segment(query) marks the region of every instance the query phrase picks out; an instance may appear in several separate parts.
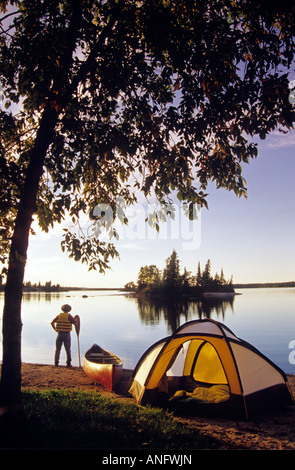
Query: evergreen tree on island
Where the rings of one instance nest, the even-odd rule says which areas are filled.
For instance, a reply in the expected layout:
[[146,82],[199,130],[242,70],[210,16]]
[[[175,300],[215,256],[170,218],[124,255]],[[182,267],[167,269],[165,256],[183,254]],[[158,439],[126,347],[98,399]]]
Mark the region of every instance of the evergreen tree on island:
[[180,295],[201,296],[206,292],[227,293],[234,293],[233,282],[232,276],[229,281],[225,280],[222,268],[219,276],[216,272],[214,279],[211,274],[211,259],[207,260],[203,272],[199,261],[196,276],[192,276],[190,272],[185,267],[182,275],[180,271],[180,261],[176,251],[174,249],[170,256],[166,259],[166,263],[162,273],[155,265],[151,265],[140,268],[137,283],[130,282],[125,285],[124,289],[142,294]]

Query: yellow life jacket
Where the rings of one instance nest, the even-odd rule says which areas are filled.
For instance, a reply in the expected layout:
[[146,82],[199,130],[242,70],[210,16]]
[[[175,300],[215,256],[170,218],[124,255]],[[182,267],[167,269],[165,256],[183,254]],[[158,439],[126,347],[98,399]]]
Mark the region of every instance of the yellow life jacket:
[[69,314],[65,312],[61,312],[63,313],[60,313],[57,319],[56,326],[56,331],[61,332],[70,332],[72,329],[72,324],[69,320]]

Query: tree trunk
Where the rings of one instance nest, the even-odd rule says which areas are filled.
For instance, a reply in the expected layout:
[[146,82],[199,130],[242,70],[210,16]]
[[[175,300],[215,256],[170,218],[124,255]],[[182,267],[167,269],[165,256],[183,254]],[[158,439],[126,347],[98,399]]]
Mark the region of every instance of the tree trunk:
[[30,229],[36,207],[36,200],[41,176],[42,176],[45,157],[49,146],[52,141],[54,129],[58,118],[58,112],[47,103],[43,116],[41,120],[34,147],[31,152],[27,173],[21,196],[20,204],[16,218],[14,231],[11,244],[5,293],[5,301],[3,315],[3,357],[0,392],[0,405],[7,407],[15,407],[21,404],[21,332],[22,328],[21,313],[21,306],[24,274]]
[[3,355],[0,390],[0,413],[6,409],[21,408],[21,332],[22,328],[21,313],[21,307],[25,266],[31,225],[36,207],[36,203],[39,186],[43,171],[46,154],[54,136],[54,131],[60,112],[71,96],[73,90],[69,90],[67,98],[64,95],[65,85],[73,60],[73,53],[76,47],[77,33],[82,17],[81,11],[82,6],[80,0],[73,0],[73,8],[71,20],[65,38],[65,43],[62,66],[58,74],[56,74],[55,81],[49,94],[54,97],[53,101],[49,98],[45,107],[40,123],[34,146],[31,152],[24,185],[22,191],[11,244],[5,292],[5,299],[3,315]]
[[60,73],[55,78],[52,90],[55,102],[52,107],[49,99],[43,113],[35,143],[31,153],[24,186],[22,191],[11,244],[5,293],[5,301],[3,315],[3,357],[0,390],[0,413],[7,408],[21,407],[21,332],[22,328],[21,313],[21,307],[24,275],[29,236],[32,218],[36,208],[36,202],[40,180],[43,172],[45,157],[53,138],[55,128],[59,114],[69,101],[76,90],[80,81],[84,81],[96,58],[100,49],[119,17],[126,0],[120,0],[116,3],[108,24],[103,30],[97,42],[93,45],[93,49],[74,77],[70,81],[70,74],[73,58],[73,53],[76,47],[77,33],[81,23],[83,2],[79,0],[73,0],[73,9],[71,21],[67,31],[67,40]]

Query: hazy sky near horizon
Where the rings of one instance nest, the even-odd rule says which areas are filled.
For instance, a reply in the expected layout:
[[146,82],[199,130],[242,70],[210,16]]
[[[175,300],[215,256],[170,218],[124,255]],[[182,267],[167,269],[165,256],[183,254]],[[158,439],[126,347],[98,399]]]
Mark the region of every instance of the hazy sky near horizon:
[[284,134],[275,132],[259,143],[259,155],[247,165],[243,165],[243,174],[247,182],[248,198],[238,198],[234,193],[221,189],[216,189],[215,184],[210,184],[208,191],[209,210],[202,209],[198,221],[189,224],[182,211],[178,209],[176,221],[161,227],[160,235],[143,228],[141,222],[149,209],[142,205],[137,206],[137,215],[131,213],[131,226],[121,233],[120,241],[116,244],[121,259],[110,262],[111,269],[103,275],[96,271],[89,272],[87,266],[69,259],[60,249],[62,226],[58,226],[47,234],[38,232],[36,236],[31,235],[25,277],[26,281],[43,283],[49,281],[66,286],[97,287],[121,287],[129,281],[136,281],[140,267],[154,263],[162,270],[168,257],[175,248],[181,262],[181,268],[196,273],[199,260],[203,269],[207,259],[211,259],[213,275],[223,269],[226,278],[233,276],[234,283],[295,281],[295,136],[295,132]]

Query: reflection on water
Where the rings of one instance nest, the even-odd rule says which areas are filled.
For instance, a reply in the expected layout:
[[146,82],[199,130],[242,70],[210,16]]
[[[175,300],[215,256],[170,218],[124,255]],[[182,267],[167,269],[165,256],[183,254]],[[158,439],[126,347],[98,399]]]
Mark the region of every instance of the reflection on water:
[[[62,305],[68,302],[72,307],[73,315],[79,314],[81,320],[80,341],[81,357],[94,342],[122,357],[125,368],[134,368],[143,353],[155,342],[167,336],[184,323],[192,320],[210,318],[222,322],[238,336],[252,344],[273,361],[287,373],[295,373],[295,365],[289,362],[290,351],[289,346],[290,342],[295,340],[295,289],[283,288],[274,289],[244,289],[237,292],[243,294],[229,298],[207,298],[202,300],[184,299],[180,300],[157,298],[136,298],[117,291],[78,291],[49,293],[43,292],[24,293],[22,308],[22,362],[53,363],[56,334],[50,325],[53,318],[59,313]],[[72,332],[72,347],[73,365],[78,365],[77,337]],[[4,293],[0,293],[0,310],[3,310]],[[2,357],[2,348],[0,344],[0,360]],[[0,331],[2,322],[2,317],[0,317]]]
[[42,301],[48,302],[52,302],[53,299],[57,299],[60,298],[60,293],[56,292],[57,293],[51,292],[34,291],[30,292],[24,292],[22,302],[44,302]]
[[185,299],[177,300],[172,298],[168,299],[158,298],[151,298],[145,297],[135,298],[140,318],[142,323],[153,325],[158,324],[162,321],[165,321],[169,334],[173,333],[179,326],[188,321],[198,319],[208,319],[213,317],[224,323],[226,312],[229,308],[233,314],[235,296],[224,299],[218,298],[208,298],[200,300],[195,300]]

